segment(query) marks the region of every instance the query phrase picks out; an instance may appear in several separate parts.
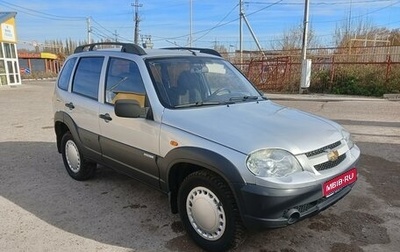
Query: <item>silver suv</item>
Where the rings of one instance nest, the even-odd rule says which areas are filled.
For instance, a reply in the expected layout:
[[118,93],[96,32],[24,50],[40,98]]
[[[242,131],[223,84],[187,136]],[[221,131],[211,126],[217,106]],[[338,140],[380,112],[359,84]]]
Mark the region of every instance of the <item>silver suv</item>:
[[219,251],[234,247],[244,240],[246,229],[283,227],[317,213],[332,205],[349,193],[358,177],[356,167],[361,151],[352,141],[349,132],[334,122],[303,112],[278,105],[265,98],[234,66],[225,60],[215,50],[196,48],[173,48],[146,50],[133,44],[117,43],[97,43],[78,47],[66,61],[56,83],[53,102],[57,146],[69,175],[76,180],[85,180],[94,176],[97,163],[113,168],[168,194],[172,213],[179,213],[184,226],[191,238],[204,250]]

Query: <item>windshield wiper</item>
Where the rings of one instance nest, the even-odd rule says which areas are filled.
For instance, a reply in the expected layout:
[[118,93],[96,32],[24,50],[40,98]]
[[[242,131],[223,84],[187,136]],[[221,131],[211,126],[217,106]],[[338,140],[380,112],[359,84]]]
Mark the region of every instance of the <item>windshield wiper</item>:
[[231,101],[250,101],[257,100],[261,97],[259,96],[240,96],[236,97],[232,97],[228,100]]
[[182,104],[174,106],[174,108],[182,108],[193,107],[210,106],[221,105],[232,104],[235,102],[229,101],[230,102],[224,101],[225,102],[215,101],[208,101],[202,102],[204,101],[199,101],[199,102],[184,104]]

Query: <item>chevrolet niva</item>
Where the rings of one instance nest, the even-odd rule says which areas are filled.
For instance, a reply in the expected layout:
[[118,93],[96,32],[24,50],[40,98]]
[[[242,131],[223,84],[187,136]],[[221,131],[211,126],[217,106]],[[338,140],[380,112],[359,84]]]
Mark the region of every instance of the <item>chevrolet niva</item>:
[[73,54],[67,58],[56,82],[53,100],[55,129],[57,146],[69,175],[76,180],[87,180],[95,175],[96,164],[101,164],[126,174],[167,194],[172,212],[178,213],[189,236],[203,249],[211,251],[222,251],[238,246],[245,238],[247,229],[272,228],[283,227],[315,214],[334,204],[350,192],[357,179],[357,165],[361,150],[353,143],[349,132],[333,121],[273,103],[258,90],[230,63],[225,60],[215,50],[199,48],[144,49],[133,44],[123,43],[96,43],[77,47]]

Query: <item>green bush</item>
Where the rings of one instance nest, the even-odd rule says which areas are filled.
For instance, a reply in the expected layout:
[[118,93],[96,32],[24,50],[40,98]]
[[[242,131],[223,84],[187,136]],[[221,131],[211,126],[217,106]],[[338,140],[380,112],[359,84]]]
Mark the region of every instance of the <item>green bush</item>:
[[384,95],[382,94],[388,93],[389,90],[383,85],[379,83],[375,83],[371,82],[367,83],[363,83],[360,80],[353,76],[349,76],[334,84],[332,91],[333,94],[357,95],[364,96],[373,96],[380,97]]
[[329,70],[321,70],[323,71],[318,71],[313,74],[312,74],[310,87],[309,90],[310,92],[317,93],[330,93],[331,91],[331,86],[330,75],[331,75]]
[[336,68],[333,82],[330,81],[330,71],[328,70],[322,71],[318,73],[314,73],[312,84],[310,88],[310,92],[318,92],[349,95],[372,96],[380,97],[386,93],[399,92],[400,88],[400,69],[392,69],[387,75],[386,67],[371,65],[351,65],[346,67]]

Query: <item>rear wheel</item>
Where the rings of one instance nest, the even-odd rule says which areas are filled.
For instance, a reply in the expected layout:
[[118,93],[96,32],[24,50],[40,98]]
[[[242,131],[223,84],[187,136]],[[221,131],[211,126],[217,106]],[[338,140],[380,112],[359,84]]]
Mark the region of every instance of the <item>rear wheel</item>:
[[63,136],[61,142],[61,151],[65,167],[69,175],[73,178],[80,181],[82,180],[86,180],[94,176],[96,167],[96,163],[86,160],[79,149],[71,133],[67,131]]
[[179,190],[178,201],[179,212],[183,223],[188,234],[199,246],[208,251],[224,251],[237,246],[245,239],[245,233],[233,195],[230,189],[222,179],[213,173],[205,170],[202,170],[191,174],[184,180]]

